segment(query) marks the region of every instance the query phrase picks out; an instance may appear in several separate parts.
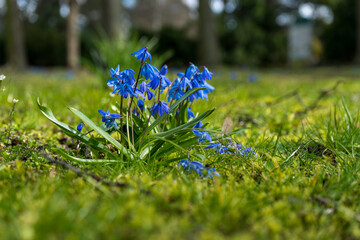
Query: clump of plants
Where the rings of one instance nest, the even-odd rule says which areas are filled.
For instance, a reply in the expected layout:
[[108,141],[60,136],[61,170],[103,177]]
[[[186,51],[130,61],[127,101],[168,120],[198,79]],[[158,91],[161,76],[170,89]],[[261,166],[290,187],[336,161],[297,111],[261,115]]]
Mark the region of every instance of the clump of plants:
[[240,144],[228,137],[233,133],[228,134],[226,139],[220,134],[214,131],[210,133],[204,129],[206,125],[201,122],[215,110],[211,109],[196,115],[191,110],[192,105],[201,100],[208,100],[208,96],[215,89],[207,81],[212,79],[213,74],[205,67],[199,68],[190,62],[184,73],[178,73],[176,78],[172,82],[167,76],[168,68],[165,64],[160,70],[151,64],[152,58],[148,48],[144,47],[137,51],[132,53],[140,63],[139,69],[136,73],[133,69],[120,70],[119,66],[110,70],[110,78],[107,82],[107,86],[112,88],[112,93],[116,96],[114,104],[115,113],[107,109],[98,111],[102,124],[98,125],[79,110],[69,106],[69,110],[82,120],[75,129],[68,125],[57,120],[50,108],[41,105],[38,98],[38,105],[42,113],[51,121],[63,130],[65,134],[85,144],[91,148],[94,159],[85,159],[72,156],[59,149],[54,149],[55,152],[70,160],[91,163],[123,163],[123,164],[179,161],[179,165],[190,172],[194,171],[201,176],[212,178],[219,175],[214,168],[204,165],[200,161],[205,161],[205,156],[196,151],[199,147],[214,148],[217,154],[245,154],[254,153],[252,149],[245,148]]
[[[8,127],[6,131],[3,135],[5,137],[6,135],[7,139],[5,140],[4,138],[3,141],[8,144],[12,141],[10,141],[11,135],[11,130],[13,118],[15,111],[16,104],[17,104],[19,100],[15,98],[13,98],[12,102],[13,104],[11,109],[9,113],[9,120]],[[9,80],[6,84],[2,82],[5,82],[6,76],[2,74],[0,76],[0,92],[5,92],[6,90],[6,88],[9,83]]]

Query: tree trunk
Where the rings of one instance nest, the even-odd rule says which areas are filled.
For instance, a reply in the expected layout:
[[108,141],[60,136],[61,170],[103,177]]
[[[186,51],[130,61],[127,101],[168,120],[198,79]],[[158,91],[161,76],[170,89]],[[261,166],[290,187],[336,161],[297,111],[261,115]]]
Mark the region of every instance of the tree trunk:
[[76,0],[68,0],[70,11],[70,12],[67,19],[67,64],[70,69],[75,70],[79,68],[80,50],[80,46],[79,31],[77,22],[79,13],[79,6]]
[[360,0],[357,0],[356,3],[356,19],[357,23],[356,30],[356,47],[357,49],[355,59],[356,63],[360,64]]
[[26,67],[27,63],[26,59],[25,44],[22,24],[20,16],[20,12],[17,5],[16,0],[6,0],[7,6],[6,27],[7,31],[6,42],[6,49],[7,61],[10,66],[17,68],[22,68]]
[[121,0],[103,0],[102,7],[103,5],[102,18],[102,24],[105,31],[108,37],[112,39],[116,39],[120,37],[122,33],[121,18]]
[[220,63],[218,47],[216,36],[214,17],[209,5],[209,0],[199,0],[199,11],[198,28],[199,26],[198,35],[198,55],[200,63],[201,64],[209,66],[214,66]]

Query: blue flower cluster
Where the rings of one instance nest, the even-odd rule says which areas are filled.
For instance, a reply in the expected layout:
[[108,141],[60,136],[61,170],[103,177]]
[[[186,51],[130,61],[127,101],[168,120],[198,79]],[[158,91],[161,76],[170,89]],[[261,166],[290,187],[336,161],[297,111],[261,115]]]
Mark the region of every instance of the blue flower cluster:
[[219,142],[210,142],[208,146],[205,147],[205,149],[214,149],[217,154],[227,154],[239,156],[244,156],[252,154],[253,155],[257,157],[258,157],[256,153],[252,148],[253,147],[246,147],[239,143],[234,144],[232,141],[230,141],[225,145]]
[[120,72],[120,68],[118,65],[115,69],[111,68],[110,73],[110,77],[112,78],[107,81],[107,85],[110,87],[113,87],[113,94],[119,94],[124,98],[135,96],[135,93],[132,86],[134,85],[135,81],[134,74],[136,73],[131,69],[127,69],[123,71]]
[[116,131],[117,125],[115,119],[118,119],[122,116],[119,114],[112,113],[111,115],[109,111],[106,112],[102,110],[98,110],[98,111],[102,116],[102,122],[104,122],[106,127],[109,128],[114,127]]
[[[204,176],[207,178],[213,179],[213,175],[214,176],[220,177],[220,175],[216,170],[215,168],[210,168],[206,167],[201,163],[197,161],[190,161],[186,159],[182,159],[178,164],[178,166],[182,166],[184,171],[187,170],[189,174],[193,171],[199,175],[200,177]],[[206,172],[206,175],[203,173]]]
[[179,99],[187,91],[193,88],[200,87],[205,87],[206,89],[198,91],[188,97],[188,101],[191,102],[198,99],[204,99],[208,100],[208,93],[211,93],[215,88],[209,84],[208,84],[206,80],[211,80],[213,73],[209,71],[205,66],[202,72],[199,71],[199,68],[192,63],[191,62],[189,66],[186,70],[185,73],[181,73],[181,72],[177,74],[178,78],[175,79],[169,91],[168,102],[172,99]]
[[[231,140],[226,143],[225,145],[219,142],[213,142],[209,133],[205,131],[206,130],[202,128],[203,124],[200,120],[193,128],[195,128],[191,131],[195,134],[194,135],[198,137],[198,143],[203,143],[207,141],[208,141],[208,145],[204,148],[207,149],[215,149],[215,152],[220,155],[225,154],[229,154],[239,156],[243,156],[251,154],[257,157],[258,157],[255,151],[250,147],[246,147],[238,143],[234,144]],[[189,107],[188,109],[188,119],[195,118],[195,117],[193,113]]]
[[[195,136],[199,137],[198,139],[198,143],[202,143],[206,141],[207,141],[211,142],[211,138],[210,134],[203,129],[200,128],[204,125],[203,124],[200,120],[193,128],[195,129],[191,131],[193,132]],[[199,130],[196,130],[197,129]]]
[[[152,59],[147,47],[144,47],[132,54],[141,62],[138,79],[134,77],[135,71],[131,69],[127,69],[120,71],[119,65],[115,69],[111,68],[110,73],[110,79],[106,81],[108,86],[113,88],[112,94],[120,95],[122,99],[131,98],[130,103],[130,107],[134,97],[137,99],[137,106],[130,112],[138,116],[146,109],[144,101],[153,99],[157,94],[157,100],[155,100],[151,108],[149,108],[151,115],[157,115],[161,116],[170,113],[170,106],[172,101],[180,98],[188,91],[193,88],[200,87],[205,87],[206,89],[198,91],[188,97],[189,102],[199,99],[208,99],[208,94],[214,90],[214,87],[208,84],[206,80],[211,80],[213,74],[205,66],[201,73],[198,67],[191,63],[184,73],[178,73],[176,78],[172,83],[166,75],[168,71],[167,65],[162,66],[160,71],[145,60],[148,59],[151,63]],[[117,125],[116,120],[121,117],[99,110],[99,112],[102,116],[102,120],[107,128]],[[211,141],[210,135],[203,131],[198,130],[194,130],[194,134],[200,137],[199,143],[206,140]],[[168,88],[168,95],[167,102],[160,100],[160,95]],[[195,117],[189,108],[189,117]]]

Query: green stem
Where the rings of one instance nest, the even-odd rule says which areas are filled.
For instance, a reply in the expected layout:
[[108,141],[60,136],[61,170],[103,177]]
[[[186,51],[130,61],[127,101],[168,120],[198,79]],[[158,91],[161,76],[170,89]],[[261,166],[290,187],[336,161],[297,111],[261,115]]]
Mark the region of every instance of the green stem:
[[[146,53],[146,52],[145,52],[141,61],[140,69],[139,70],[135,85],[134,90],[134,94],[136,91],[137,85],[140,78],[140,74],[143,66],[144,64],[144,60]],[[129,114],[131,112],[131,108],[133,100],[133,98],[134,96],[131,97],[129,108],[128,111]],[[147,51],[147,49],[145,50]]]

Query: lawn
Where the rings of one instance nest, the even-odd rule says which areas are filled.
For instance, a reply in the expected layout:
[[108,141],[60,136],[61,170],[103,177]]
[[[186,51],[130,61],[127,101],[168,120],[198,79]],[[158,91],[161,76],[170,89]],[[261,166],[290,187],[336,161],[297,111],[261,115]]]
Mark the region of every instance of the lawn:
[[[209,81],[216,89],[207,101],[197,103],[193,108],[194,113],[216,107],[215,112],[204,121],[208,123],[208,129],[221,130],[227,117],[232,120],[232,130],[241,129],[235,138],[244,145],[253,147],[258,157],[252,155],[241,157],[214,154],[212,150],[201,150],[205,157],[203,162],[215,168],[222,177],[215,177],[214,181],[184,172],[177,164],[166,159],[144,164],[138,162],[130,164],[94,164],[71,162],[56,155],[51,148],[60,148],[69,153],[90,156],[90,151],[80,152],[76,150],[78,142],[70,139],[42,115],[36,104],[36,98],[52,109],[57,118],[75,128],[79,121],[66,107],[71,106],[80,110],[98,124],[102,121],[97,109],[110,109],[115,100],[109,94],[105,78],[102,82],[90,72],[81,72],[73,78],[70,74],[60,70],[27,72],[23,73],[2,71],[10,82],[0,94],[0,239],[9,239],[330,239],[360,239],[360,150],[360,137],[358,104],[360,99],[360,69],[347,67],[298,70],[265,70],[257,73],[258,81],[248,82],[249,70],[217,69],[214,79]],[[9,114],[12,108],[14,98],[18,99],[11,121]]]

